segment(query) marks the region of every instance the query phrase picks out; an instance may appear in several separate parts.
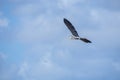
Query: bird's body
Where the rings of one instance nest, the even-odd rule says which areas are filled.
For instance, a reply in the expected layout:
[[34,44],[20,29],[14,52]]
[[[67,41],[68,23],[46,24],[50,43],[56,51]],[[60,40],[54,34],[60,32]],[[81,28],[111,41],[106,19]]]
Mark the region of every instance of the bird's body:
[[87,43],[91,43],[91,41],[85,38],[81,38],[78,34],[76,30],[72,24],[71,22],[64,18],[64,22],[68,29],[70,30],[72,34],[71,39],[78,40],[82,40],[82,41]]

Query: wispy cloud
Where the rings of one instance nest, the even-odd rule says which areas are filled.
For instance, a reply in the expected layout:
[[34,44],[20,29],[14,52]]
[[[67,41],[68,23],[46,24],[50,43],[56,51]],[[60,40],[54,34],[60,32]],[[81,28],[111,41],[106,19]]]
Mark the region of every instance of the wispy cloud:
[[9,20],[4,16],[2,12],[0,12],[0,27],[7,27],[9,23]]
[[0,58],[2,59],[6,59],[7,57],[4,53],[0,52]]
[[67,9],[72,7],[77,4],[80,3],[84,2],[86,0],[73,0],[75,1],[71,0],[59,0],[61,1],[58,0],[58,7],[62,9],[66,9],[67,7]]
[[0,16],[4,15],[3,14],[0,10]]
[[20,68],[19,74],[22,78],[27,79],[38,79],[36,80],[42,79],[46,80],[51,79],[58,79],[64,76],[69,74],[66,70],[58,65],[53,61],[52,62],[52,58],[51,53],[44,53],[44,57],[43,55],[37,62],[32,62],[32,63],[28,61],[26,62],[28,63],[23,63]]
[[120,62],[113,62],[113,64],[112,64],[117,71],[120,72]]
[[9,22],[8,19],[4,18],[2,19],[0,19],[0,27],[7,27]]

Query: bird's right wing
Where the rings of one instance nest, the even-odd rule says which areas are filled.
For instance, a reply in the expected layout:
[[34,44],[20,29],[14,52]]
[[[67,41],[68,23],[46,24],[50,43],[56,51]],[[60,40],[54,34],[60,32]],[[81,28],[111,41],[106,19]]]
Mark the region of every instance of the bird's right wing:
[[82,40],[84,42],[89,43],[93,43],[91,41],[85,38],[80,38],[80,40]]
[[76,30],[72,24],[71,24],[69,20],[68,22],[68,20],[64,18],[64,22],[67,27],[75,37],[79,37],[79,36]]

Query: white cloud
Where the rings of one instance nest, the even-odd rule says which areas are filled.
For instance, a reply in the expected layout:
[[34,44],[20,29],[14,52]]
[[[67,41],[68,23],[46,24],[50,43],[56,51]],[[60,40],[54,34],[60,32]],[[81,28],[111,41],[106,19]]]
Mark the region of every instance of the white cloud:
[[27,75],[29,68],[29,66],[27,62],[23,62],[18,71],[18,75],[24,77],[25,80],[27,79]]
[[76,5],[76,4],[84,2],[86,0],[73,0],[75,1],[71,0],[59,0],[61,1],[58,0],[58,4],[59,8],[63,9],[70,8]]
[[4,15],[3,14],[0,10],[0,16]]
[[[120,20],[120,12],[113,12],[113,11],[109,11],[104,9],[99,9],[97,10],[95,9],[95,10],[92,10],[90,12],[91,13],[91,19],[93,19],[95,23],[98,23],[101,27],[110,27],[111,28],[111,27],[115,27],[115,28],[119,26],[119,24],[118,21]],[[95,21],[96,21],[96,22]],[[99,23],[98,22],[99,22]]]
[[120,62],[113,62],[112,64],[116,70],[120,72]]
[[7,55],[3,54],[5,53],[0,52],[0,59],[6,59],[7,57]]
[[[72,71],[75,75],[73,76],[80,77],[90,77],[88,78],[95,76],[96,77],[100,77],[105,75],[108,74],[107,70],[111,69],[111,64],[110,60],[104,59],[82,59],[84,60],[80,59],[80,61],[75,63],[78,63],[76,64],[73,66],[77,66],[77,67],[76,68],[78,69],[73,69],[73,71]],[[79,64],[78,67],[77,64]],[[109,65],[109,69],[108,67]],[[104,71],[105,70],[107,71]]]
[[[17,38],[21,41],[27,43],[32,43],[40,41],[42,42],[43,41],[53,41],[50,39],[55,39],[61,29],[62,28],[57,26],[61,26],[59,24],[59,22],[54,22],[57,20],[59,20],[59,17],[55,17],[55,15],[53,14],[51,14],[52,9],[52,4],[54,5],[53,3],[51,4],[49,4],[49,3],[45,1],[41,1],[41,6],[40,6],[38,1],[38,3],[34,2],[36,3],[27,3],[29,4],[25,3],[27,4],[17,6],[15,11],[17,15],[21,16],[19,17],[21,21],[20,25],[18,26],[20,26],[19,31],[17,34]],[[48,3],[44,5],[43,5],[44,3]]]
[[9,22],[7,18],[1,18],[0,21],[0,27],[7,27]]
[[3,67],[0,73],[1,74],[0,77],[1,80],[12,80],[16,78],[17,76],[16,71],[17,73],[17,66],[14,64],[9,64],[11,65],[3,66]]
[[[59,25],[59,22],[57,22],[55,23],[55,20],[60,20],[56,18],[54,19],[50,19],[45,16],[46,15],[41,15],[39,16],[38,16],[32,19],[26,20],[23,19],[23,25],[19,25],[22,26],[21,29],[18,30],[20,30],[17,35],[18,39],[23,42],[27,43],[36,42],[41,42],[39,41],[44,42],[50,42],[56,39],[56,37],[58,38],[62,37],[58,34],[62,32],[62,27],[58,27],[62,24]],[[53,22],[54,24],[52,24]]]
[[62,67],[59,66],[55,63],[53,62],[51,58],[52,58],[51,53],[44,53],[45,55],[40,58],[41,59],[35,62],[30,62],[28,61],[24,63],[20,66],[19,75],[25,80],[30,80],[34,79],[32,80],[37,79],[35,80],[43,79],[46,80],[51,79],[55,80],[53,79],[57,80],[56,79],[64,76],[67,75],[66,69],[65,71]]
[[3,12],[0,12],[0,27],[7,27],[9,23],[9,20],[5,17],[4,16]]
[[28,3],[28,4],[19,5],[17,6],[15,12],[14,10],[15,14],[16,14],[20,16],[21,17],[23,17],[33,15],[38,12],[39,12],[40,8],[37,4],[32,3]]
[[10,64],[8,60],[10,59],[8,57],[5,53],[1,52],[0,53],[0,80],[12,80],[14,76],[14,78],[15,78],[17,70],[17,65],[15,64]]

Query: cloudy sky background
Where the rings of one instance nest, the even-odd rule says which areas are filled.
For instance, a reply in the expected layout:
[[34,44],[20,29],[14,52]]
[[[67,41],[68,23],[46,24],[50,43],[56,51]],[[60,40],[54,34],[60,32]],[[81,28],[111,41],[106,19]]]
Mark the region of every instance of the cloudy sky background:
[[[120,80],[120,0],[0,0],[0,80]],[[63,22],[63,18],[68,18],[76,28],[80,36],[85,37],[91,40],[93,44],[87,44],[80,41],[70,40],[69,37],[71,34]]]

